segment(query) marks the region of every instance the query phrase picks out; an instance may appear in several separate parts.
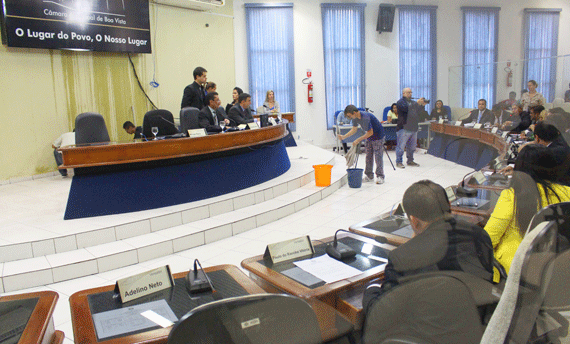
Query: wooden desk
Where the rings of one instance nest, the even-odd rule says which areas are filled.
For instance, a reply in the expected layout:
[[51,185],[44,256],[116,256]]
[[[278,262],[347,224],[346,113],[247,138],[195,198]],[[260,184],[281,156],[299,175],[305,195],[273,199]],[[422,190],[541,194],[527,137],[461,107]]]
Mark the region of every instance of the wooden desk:
[[[281,115],[282,119],[286,119],[289,123],[295,123],[294,117],[295,113],[293,112],[288,112],[284,113],[281,113]],[[270,113],[269,112],[269,117],[276,118],[278,118],[278,114]],[[259,118],[259,116],[260,115],[256,114],[252,116],[255,118]]]
[[432,122],[430,129],[434,132],[453,136],[466,138],[476,140],[496,149],[501,157],[505,155],[508,145],[504,139],[500,135],[491,133],[491,132],[485,129],[479,129],[469,128],[461,126],[457,126],[445,123],[441,124],[437,122]]
[[0,296],[0,303],[14,303],[28,301],[27,303],[31,304],[36,303],[18,342],[22,344],[59,344],[63,343],[64,335],[63,331],[56,331],[54,327],[53,314],[57,301],[59,297],[57,293],[52,291],[44,291],[38,292],[5,296]]
[[58,149],[62,154],[63,163],[59,169],[94,167],[172,159],[189,157],[224,152],[263,144],[279,140],[287,136],[286,122],[276,125],[253,130],[246,130],[194,138],[165,139],[122,143],[106,143],[81,146],[69,146]]
[[[365,260],[373,266],[360,274],[351,278],[325,284],[311,288],[304,285],[284,275],[280,272],[293,266],[293,260],[272,265],[270,261],[264,259],[262,255],[246,259],[241,263],[242,267],[249,271],[250,277],[266,291],[274,293],[288,293],[303,298],[319,300],[333,307],[351,321],[358,330],[361,326],[361,314],[345,306],[339,295],[346,291],[363,286],[373,279],[383,276],[384,265],[376,260],[369,259],[358,250],[357,258],[361,261]],[[373,246],[372,254],[378,256],[381,251],[387,258],[387,252],[395,247],[384,244],[380,244],[374,240],[358,235],[350,233],[339,233],[337,237],[340,241],[345,240],[357,241],[361,244],[367,243]],[[324,254],[326,243],[333,242],[334,236],[313,242],[315,253],[312,257],[320,256]],[[296,260],[311,258],[310,255]]]
[[[75,343],[99,343],[112,344],[143,343],[147,344],[154,343],[166,343],[171,328],[162,328],[112,339],[99,341],[95,329],[92,319],[92,314],[89,302],[89,296],[105,293],[113,292],[115,285],[110,285],[86,290],[75,293],[69,299],[70,303],[73,329]],[[264,291],[254,283],[237,267],[230,265],[221,265],[204,269],[212,277],[210,273],[218,271],[224,271],[240,286],[246,291],[240,295],[226,295],[226,297],[238,296],[250,294],[264,293]],[[180,283],[184,283],[187,272],[182,272],[172,275],[176,279],[183,279],[176,282]],[[137,299],[125,305],[137,304]],[[213,279],[212,282],[216,288],[216,281]],[[180,318],[181,314],[176,314]],[[186,287],[181,284],[182,288]]]
[[[487,174],[486,176],[486,180],[483,184],[478,184],[476,180],[471,175],[465,179],[465,186],[470,188],[479,189],[486,189],[500,191],[504,190],[510,187],[509,179],[502,181],[498,180],[493,182]],[[488,170],[482,169],[481,172],[490,171]],[[463,183],[461,182],[457,184],[459,186]]]
[[[476,197],[469,199],[472,200],[481,200],[488,201],[485,205],[479,208],[468,206],[454,205],[455,201],[451,203],[451,211],[455,213],[466,215],[473,215],[482,217],[484,220],[480,225],[484,227],[493,211],[502,190],[496,189],[476,189],[478,193]],[[453,184],[452,188],[456,189],[458,187]],[[467,198],[462,198],[462,200],[467,200]]]

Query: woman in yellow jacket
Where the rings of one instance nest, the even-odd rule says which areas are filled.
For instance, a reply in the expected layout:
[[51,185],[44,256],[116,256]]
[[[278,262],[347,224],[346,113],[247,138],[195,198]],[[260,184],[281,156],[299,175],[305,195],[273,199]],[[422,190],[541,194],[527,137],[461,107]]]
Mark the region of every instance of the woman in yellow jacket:
[[542,208],[551,204],[570,201],[570,187],[557,183],[557,165],[555,157],[549,148],[536,144],[528,144],[521,150],[516,160],[510,188],[502,191],[494,210],[485,228],[491,238],[494,249],[495,258],[505,269],[508,274],[513,257],[527,230],[533,216]]

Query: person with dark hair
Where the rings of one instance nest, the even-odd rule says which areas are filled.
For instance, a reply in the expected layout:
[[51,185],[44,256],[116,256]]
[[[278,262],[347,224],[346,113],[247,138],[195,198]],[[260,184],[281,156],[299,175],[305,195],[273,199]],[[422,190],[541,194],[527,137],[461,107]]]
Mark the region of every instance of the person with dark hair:
[[495,104],[497,105],[493,105],[491,112],[493,114],[493,118],[491,121],[491,125],[495,127],[501,128],[504,122],[505,123],[508,119],[509,115],[510,114],[506,112],[501,104]]
[[205,106],[204,100],[205,96],[205,90],[204,88],[207,81],[207,70],[202,67],[196,67],[193,72],[194,82],[191,84],[185,87],[183,96],[181,104],[181,108],[189,107],[193,107],[201,109]]
[[417,100],[417,102],[412,100],[412,91],[409,87],[402,90],[402,98],[397,102],[398,116],[398,120],[396,130],[397,141],[396,152],[396,164],[398,168],[406,168],[403,164],[403,159],[404,149],[406,152],[408,166],[419,167],[418,163],[414,162],[413,155],[417,145],[417,133],[419,128],[420,116],[426,103],[423,97]]
[[498,103],[497,105],[500,105],[502,109],[507,110],[511,108],[513,104],[517,103],[516,98],[516,92],[512,91],[510,92],[509,93],[509,98]]
[[250,107],[251,103],[251,96],[247,93],[241,93],[238,98],[238,103],[230,108],[228,115],[229,119],[236,123],[237,125],[241,124],[245,124],[254,122],[253,116],[252,116]]
[[528,80],[527,86],[529,91],[523,94],[522,94],[520,102],[524,111],[529,111],[529,107],[540,105],[546,105],[546,100],[543,95],[536,90],[538,86],[537,82],[534,80]]
[[539,122],[544,120],[546,116],[546,111],[543,105],[537,105],[530,108],[531,125],[528,127],[532,130],[534,129],[534,125],[535,125]]
[[222,128],[219,124],[223,123],[228,126],[230,123],[229,119],[220,112],[221,109],[220,106],[219,96],[217,92],[211,92],[206,95],[205,100],[208,105],[201,109],[198,119],[199,119],[199,124],[201,128],[205,128],[207,132],[221,132]]
[[133,139],[137,139],[142,138],[142,128],[141,126],[137,126],[137,127],[131,122],[130,121],[126,121],[123,125],[123,129],[129,134],[134,134],[134,135]]
[[400,284],[400,279],[422,273],[438,271],[463,271],[488,281],[492,281],[493,271],[493,251],[490,238],[486,232],[480,227],[452,217],[448,197],[443,187],[429,180],[422,180],[411,185],[404,193],[402,204],[414,233],[413,238],[389,253],[383,279],[377,282],[373,281],[367,288],[364,294],[362,304],[365,316],[376,301],[387,291]]
[[239,87],[236,86],[233,90],[232,93],[232,102],[227,104],[225,110],[226,114],[229,114],[229,112],[232,106],[236,105],[238,102],[239,94],[240,96],[243,92],[243,90]]
[[462,119],[462,124],[472,123],[481,124],[489,123],[493,121],[493,116],[487,108],[487,101],[484,99],[479,99],[477,109],[471,111],[469,117],[463,120]]
[[397,109],[397,105],[398,104],[394,103],[391,105],[391,109],[388,111],[387,116],[387,120],[384,122],[380,122],[382,123],[395,124],[397,123],[398,114]]
[[[353,126],[349,132],[344,135],[338,135],[339,140],[343,140],[355,134],[359,126],[366,133],[354,140],[353,145],[358,147],[359,143],[365,140],[366,159],[365,160],[364,182],[373,182],[376,174],[376,184],[383,184],[385,177],[383,167],[383,146],[385,134],[383,126],[377,118],[372,114],[368,112],[360,111],[353,105],[348,105],[344,111],[344,115],[352,121]],[[376,163],[376,169],[374,174],[373,171],[374,159]]]
[[[68,132],[63,134],[56,139],[52,144],[52,148],[54,149],[54,156],[57,166],[63,165],[62,153],[58,151],[58,149],[64,147],[68,146],[75,145],[75,130],[71,131],[73,132]],[[60,176],[67,177],[68,173],[67,169],[58,169],[58,172],[62,175]]]
[[[207,82],[205,88],[205,92],[207,96],[208,93],[215,92],[216,92],[217,87],[216,83],[212,82]],[[207,106],[207,103],[206,104]]]
[[565,185],[570,185],[570,148],[558,129],[552,124],[551,124],[547,120],[537,123],[534,130],[535,142],[548,148],[553,153],[557,163],[557,173],[559,182]]
[[449,114],[447,113],[447,109],[443,107],[443,103],[442,100],[437,100],[435,104],[435,108],[434,109],[433,108],[429,117],[430,120],[438,120],[440,119],[449,120]]
[[[564,102],[570,102],[570,89],[569,90],[566,91],[565,94],[564,98]],[[569,83],[569,89],[570,87],[570,85]]]
[[510,188],[502,191],[491,216],[486,225],[485,229],[491,238],[494,249],[495,258],[505,269],[508,273],[513,258],[527,230],[533,216],[542,208],[551,204],[570,201],[570,187],[562,185],[557,183],[557,162],[552,151],[542,145],[536,144],[528,144],[521,149],[516,159]]

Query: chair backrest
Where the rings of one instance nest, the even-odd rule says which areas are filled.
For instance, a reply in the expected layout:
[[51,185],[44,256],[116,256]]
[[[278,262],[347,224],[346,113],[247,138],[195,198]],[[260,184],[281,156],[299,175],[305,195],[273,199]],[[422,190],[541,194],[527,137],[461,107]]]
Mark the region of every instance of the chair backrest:
[[154,136],[152,133],[152,127],[158,127],[158,132],[157,136],[173,135],[179,132],[175,125],[173,116],[171,112],[167,110],[160,109],[148,111],[145,115],[143,121],[143,133],[148,139]]
[[199,120],[199,114],[200,110],[196,108],[192,107],[186,107],[181,109],[180,114],[180,119],[181,131],[186,134],[189,129],[200,129]]
[[[390,290],[381,296],[369,310],[366,316],[363,332],[363,342],[367,344],[372,343],[398,343],[398,339],[403,343],[479,343],[483,332],[480,318],[475,300],[465,282],[461,279],[445,273],[417,274],[413,279]],[[490,282],[482,281],[490,286]],[[467,273],[457,272],[466,275]]]
[[86,112],[77,116],[75,122],[75,141],[76,145],[105,142],[109,142],[110,140],[103,116],[101,114],[90,112]]
[[293,296],[277,294],[260,294],[224,299],[197,307],[182,317],[174,326],[168,337],[168,344],[185,344],[228,343],[242,344],[289,343],[322,343],[322,338],[320,329],[314,310],[303,300]]
[[451,116],[451,107],[447,105],[444,105],[443,108],[445,108],[447,111],[449,121],[450,119],[451,121],[452,116],[451,118],[452,114]]
[[388,106],[383,109],[383,114],[382,121],[386,121],[387,119],[388,112],[391,110],[391,106]]
[[561,98],[555,98],[552,102],[552,106],[553,108],[560,107],[564,104],[564,100]]
[[[556,221],[540,222],[536,227],[527,232],[518,248],[511,264],[508,277],[499,303],[483,335],[482,342],[487,343],[526,343],[530,338],[539,318],[552,277],[556,273],[554,268],[557,256],[560,256],[561,242],[558,233],[558,226]],[[568,280],[564,280],[564,287],[567,288]],[[557,290],[553,285],[551,290]],[[570,301],[566,300],[568,306]]]

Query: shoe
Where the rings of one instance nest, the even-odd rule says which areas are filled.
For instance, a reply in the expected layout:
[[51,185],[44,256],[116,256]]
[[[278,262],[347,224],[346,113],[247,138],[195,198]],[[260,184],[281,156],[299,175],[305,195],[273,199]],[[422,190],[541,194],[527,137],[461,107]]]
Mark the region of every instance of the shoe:
[[405,169],[404,168],[406,167],[402,164],[404,163],[398,163],[395,165],[399,168]]
[[368,182],[373,182],[373,179],[369,178],[370,177],[366,176],[363,178],[363,182],[367,183]]
[[407,164],[408,166],[419,167],[420,165],[412,161],[413,162],[408,162]]
[[377,177],[376,184],[383,184],[384,182],[384,178],[380,177]]

